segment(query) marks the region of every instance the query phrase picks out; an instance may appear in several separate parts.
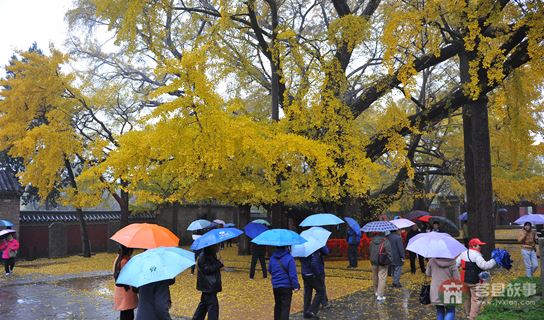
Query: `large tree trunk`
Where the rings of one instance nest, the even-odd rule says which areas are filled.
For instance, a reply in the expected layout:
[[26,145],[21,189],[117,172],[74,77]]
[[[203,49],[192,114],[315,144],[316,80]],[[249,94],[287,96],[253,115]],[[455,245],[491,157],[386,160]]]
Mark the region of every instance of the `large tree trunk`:
[[[482,247],[482,252],[488,259],[492,250],[495,246],[495,221],[494,217],[491,170],[491,159],[488,120],[487,98],[484,94],[476,100],[463,106],[463,120],[464,142],[466,194],[467,200],[468,224],[469,234],[470,238],[477,237],[488,244]],[[469,69],[469,62],[477,57],[474,52],[463,52],[460,57],[461,83],[468,83],[470,80]]]
[[[241,228],[246,225],[250,222],[250,211],[251,205],[242,205],[238,207],[238,224]],[[245,234],[238,237],[238,255],[249,255],[249,243],[250,239]]]
[[129,196],[128,192],[121,190],[121,201],[119,202],[121,214],[120,221],[120,228],[122,228],[128,225],[128,218],[130,213],[129,210]]
[[[77,213],[80,226],[81,241],[82,247],[82,253],[83,257],[91,257],[91,252],[90,243],[87,230],[86,223],[84,219],[84,214],[82,208],[76,208]],[[67,171],[70,185],[73,187],[76,193],[78,192],[78,189],[73,170],[69,160],[65,158],[64,160],[65,164],[65,167]]]

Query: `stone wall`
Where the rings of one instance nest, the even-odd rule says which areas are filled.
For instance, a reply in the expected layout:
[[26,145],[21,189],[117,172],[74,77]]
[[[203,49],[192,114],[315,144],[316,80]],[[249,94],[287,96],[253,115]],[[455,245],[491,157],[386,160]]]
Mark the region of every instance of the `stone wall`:
[[16,225],[12,228],[18,231],[16,232],[19,233],[19,227],[20,205],[20,198],[17,196],[0,196],[0,219],[8,220]]

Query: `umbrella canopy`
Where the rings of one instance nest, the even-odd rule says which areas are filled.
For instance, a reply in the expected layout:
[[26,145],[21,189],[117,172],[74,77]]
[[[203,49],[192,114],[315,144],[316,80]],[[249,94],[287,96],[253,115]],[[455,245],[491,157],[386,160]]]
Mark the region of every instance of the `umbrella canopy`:
[[496,211],[499,213],[508,213],[508,209],[504,208],[500,208]]
[[262,219],[255,219],[257,220],[253,220],[252,223],[256,223],[263,224],[268,226],[272,225],[266,220]]
[[122,269],[117,280],[117,284],[129,285],[135,287],[139,287],[151,283],[175,278],[181,272],[195,264],[194,253],[180,248],[170,247],[161,247],[148,250],[131,258]]
[[226,227],[235,227],[235,224],[233,223],[227,223],[223,226]]
[[350,228],[359,236],[361,236],[361,228],[357,221],[354,219],[350,217],[345,217],[344,219]]
[[212,226],[212,223],[209,221],[204,219],[201,219],[191,222],[187,229],[189,231],[194,231],[203,229],[208,228]]
[[213,220],[214,223],[223,225],[224,227],[226,223],[226,222],[220,219],[217,219]]
[[266,231],[262,233],[258,236],[253,239],[252,242],[259,245],[280,246],[287,246],[301,244],[308,241],[302,237],[298,234],[290,230],[284,229],[272,229]]
[[9,227],[11,227],[15,225],[11,222],[7,220],[0,220],[0,226]]
[[398,227],[392,223],[388,221],[373,221],[364,225],[361,230],[364,232],[382,232],[398,230]]
[[534,225],[540,224],[544,224],[544,214],[527,214],[517,219],[517,220],[513,222],[520,225],[522,225],[527,222],[529,222],[533,224]]
[[236,228],[221,228],[219,229],[213,229],[209,231],[194,241],[190,248],[193,250],[197,250],[214,245],[227,240],[237,237],[243,233],[242,231]]
[[403,218],[398,218],[400,219],[396,219],[389,221],[393,224],[398,228],[401,229],[410,227],[415,224],[415,223],[410,220]]
[[431,223],[438,222],[440,225],[439,229],[441,230],[439,231],[445,232],[449,234],[454,237],[456,237],[460,235],[459,229],[457,227],[455,223],[448,219],[444,217],[440,216],[432,216],[429,221]]
[[248,224],[244,227],[244,231],[246,235],[252,239],[253,239],[262,233],[268,230],[268,228],[266,225],[252,222]]
[[293,257],[306,257],[323,247],[326,246],[327,241],[332,232],[329,231],[321,227],[313,227],[304,231],[299,235],[308,241],[304,243],[297,245],[292,245],[291,249],[291,253]]
[[10,233],[15,233],[16,231],[17,230],[7,229],[5,230],[0,230],[0,236],[2,236],[6,235]]
[[417,220],[423,222],[428,223],[432,217],[433,216],[427,215],[423,215],[425,216],[421,216],[416,219]]
[[437,232],[429,232],[425,233],[421,233],[411,238],[407,245],[406,249],[427,258],[447,258],[452,259],[457,257],[461,253],[468,249],[462,244],[447,233]]
[[420,217],[428,215],[430,215],[430,213],[425,211],[419,210],[414,210],[416,211],[412,211],[404,216],[406,217],[404,218],[411,220],[415,220]]
[[140,223],[135,223],[128,225],[116,232],[110,239],[111,239],[127,247],[132,248],[150,249],[163,246],[166,247],[176,247],[179,243],[179,238],[168,229],[156,224]]
[[329,213],[320,213],[318,214],[314,214],[307,217],[300,223],[300,226],[305,227],[318,226],[333,225],[337,225],[345,222],[341,220],[341,219],[334,215]]
[[460,215],[459,216],[459,220],[462,221],[468,221],[468,212],[465,212]]

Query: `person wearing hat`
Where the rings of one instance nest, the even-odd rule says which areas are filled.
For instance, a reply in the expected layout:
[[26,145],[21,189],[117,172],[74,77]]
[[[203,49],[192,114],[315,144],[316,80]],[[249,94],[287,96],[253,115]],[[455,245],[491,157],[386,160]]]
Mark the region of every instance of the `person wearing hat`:
[[538,269],[538,262],[536,250],[537,250],[537,246],[538,238],[535,231],[532,228],[531,222],[525,222],[523,228],[520,232],[518,238],[518,242],[521,243],[521,251],[523,259],[526,269],[526,277],[532,277],[534,272]]
[[465,312],[469,319],[472,320],[476,319],[480,310],[483,300],[483,295],[478,293],[482,291],[480,273],[483,271],[492,269],[496,266],[496,262],[492,259],[488,261],[485,260],[480,252],[480,247],[486,243],[477,238],[474,238],[469,241],[469,249],[458,256],[456,262],[457,267],[461,267],[461,281],[465,283],[468,289],[467,292],[469,296],[465,299],[464,306]]

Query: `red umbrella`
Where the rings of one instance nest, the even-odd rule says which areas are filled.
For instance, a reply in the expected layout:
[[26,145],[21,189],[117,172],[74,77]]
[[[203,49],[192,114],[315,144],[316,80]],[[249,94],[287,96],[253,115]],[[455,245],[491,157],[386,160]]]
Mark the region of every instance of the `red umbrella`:
[[416,219],[422,222],[428,223],[429,221],[432,217],[433,216],[428,215],[422,216]]

